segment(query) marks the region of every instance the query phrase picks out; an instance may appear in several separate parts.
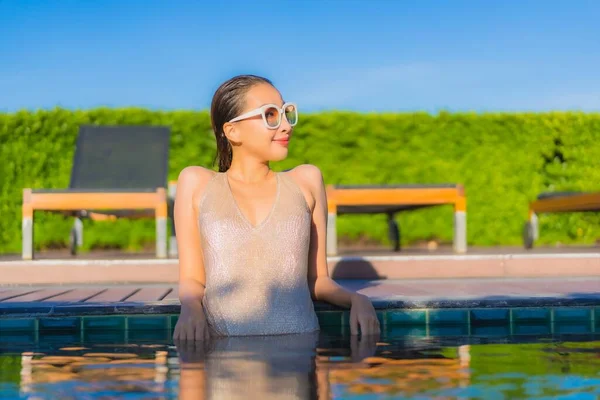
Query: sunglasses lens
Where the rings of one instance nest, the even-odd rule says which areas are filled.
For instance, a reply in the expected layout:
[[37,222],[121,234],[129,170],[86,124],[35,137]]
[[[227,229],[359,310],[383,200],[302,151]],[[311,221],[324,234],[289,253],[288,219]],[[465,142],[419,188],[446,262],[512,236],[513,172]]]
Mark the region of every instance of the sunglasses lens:
[[297,121],[298,117],[297,108],[293,105],[287,105],[285,109],[285,114],[288,121],[291,126],[295,125]]
[[277,108],[273,107],[270,107],[264,111],[266,121],[267,121],[268,126],[272,127],[276,127],[279,124],[280,112]]

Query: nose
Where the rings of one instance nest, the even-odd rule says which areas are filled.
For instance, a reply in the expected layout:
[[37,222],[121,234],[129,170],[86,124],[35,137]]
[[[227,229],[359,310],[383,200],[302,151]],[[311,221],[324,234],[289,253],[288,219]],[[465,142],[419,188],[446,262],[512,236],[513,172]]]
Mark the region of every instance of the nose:
[[280,127],[283,132],[288,132],[291,130],[291,126],[284,113],[282,116],[281,125]]

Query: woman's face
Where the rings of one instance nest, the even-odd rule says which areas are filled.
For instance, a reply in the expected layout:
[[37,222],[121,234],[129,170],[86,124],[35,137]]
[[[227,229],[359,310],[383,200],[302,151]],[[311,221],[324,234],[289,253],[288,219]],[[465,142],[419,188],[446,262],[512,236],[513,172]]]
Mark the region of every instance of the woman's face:
[[[285,115],[281,116],[281,124],[275,129],[267,127],[262,115],[259,114],[233,123],[232,128],[228,136],[234,147],[238,146],[238,149],[263,161],[279,161],[285,159],[288,153],[288,145],[293,129]],[[280,93],[272,86],[268,84],[259,84],[252,87],[246,94],[245,103],[239,115],[259,108],[264,105],[274,104],[281,110],[284,103]],[[276,112],[266,110],[265,115],[268,122],[275,125],[278,120],[278,115],[281,111]]]

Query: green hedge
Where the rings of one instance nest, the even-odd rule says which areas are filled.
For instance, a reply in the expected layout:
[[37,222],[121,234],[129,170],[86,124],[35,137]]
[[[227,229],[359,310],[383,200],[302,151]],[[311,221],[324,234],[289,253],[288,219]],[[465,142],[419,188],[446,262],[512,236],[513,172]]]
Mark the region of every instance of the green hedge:
[[[364,114],[345,112],[326,112],[303,115],[296,129],[288,159],[273,166],[279,171],[301,163],[311,163],[321,167],[327,183],[462,183],[466,186],[468,214],[468,241],[470,245],[521,245],[522,225],[526,216],[528,203],[541,192],[551,190],[600,190],[600,144],[600,114],[572,113],[531,113],[503,114],[440,113]],[[32,112],[26,111],[0,115],[0,252],[20,252],[22,188],[63,188],[68,186],[74,146],[79,124],[136,124],[169,125],[172,130],[169,179],[176,179],[181,168],[192,164],[212,167],[215,146],[208,113],[204,111],[154,111],[134,108],[120,109],[101,108],[83,111],[56,109]],[[112,222],[85,222],[84,248],[119,248],[135,250],[154,244],[154,226],[152,221],[121,221]],[[569,213],[540,216],[541,244],[568,243],[593,243],[600,235],[599,214]],[[404,244],[431,239],[447,242],[452,241],[452,208],[448,206],[403,213],[397,217],[401,225]],[[384,216],[353,216],[340,217],[338,233],[342,240],[369,240],[387,243],[387,229]],[[36,217],[35,246],[37,250],[66,246],[72,221],[51,213],[37,213]]]

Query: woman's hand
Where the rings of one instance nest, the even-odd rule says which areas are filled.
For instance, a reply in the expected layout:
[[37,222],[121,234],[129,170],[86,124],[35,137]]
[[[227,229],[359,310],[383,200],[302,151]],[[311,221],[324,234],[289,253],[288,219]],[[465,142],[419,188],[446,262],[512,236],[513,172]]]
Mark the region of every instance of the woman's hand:
[[197,340],[201,341],[209,339],[210,336],[206,319],[201,302],[197,301],[192,301],[188,302],[182,302],[180,315],[175,328],[173,339],[178,341],[185,340]]
[[358,335],[358,330],[359,326],[362,335],[380,335],[380,325],[374,308],[369,297],[356,293],[352,295],[352,300],[350,314],[350,323],[351,335]]
[[206,353],[207,341],[174,340],[174,344],[176,348],[179,358],[180,368],[201,368],[204,364]]
[[351,358],[353,363],[358,363],[362,362],[365,358],[372,357],[376,354],[377,347],[377,343],[379,339],[379,335],[366,335],[359,338],[358,336],[351,336],[350,338]]

